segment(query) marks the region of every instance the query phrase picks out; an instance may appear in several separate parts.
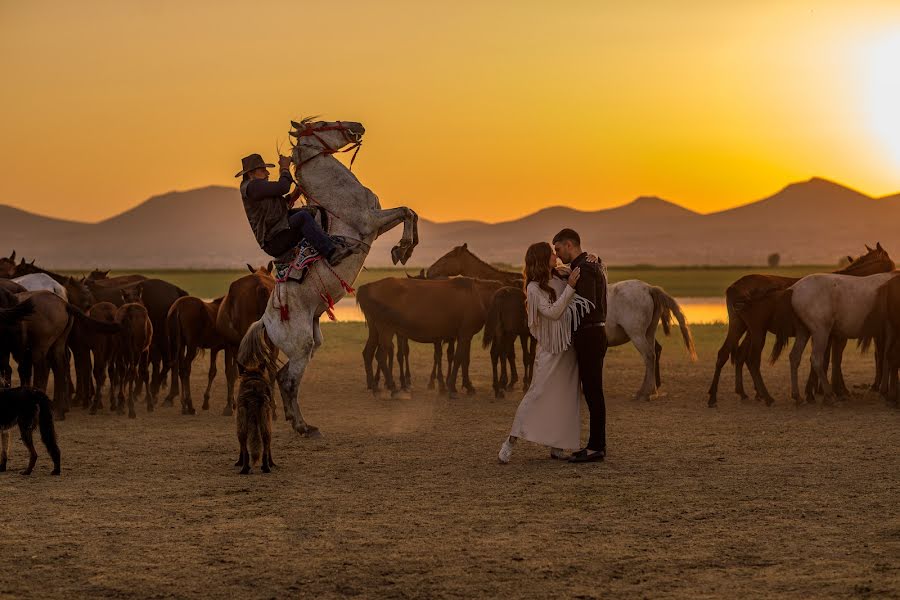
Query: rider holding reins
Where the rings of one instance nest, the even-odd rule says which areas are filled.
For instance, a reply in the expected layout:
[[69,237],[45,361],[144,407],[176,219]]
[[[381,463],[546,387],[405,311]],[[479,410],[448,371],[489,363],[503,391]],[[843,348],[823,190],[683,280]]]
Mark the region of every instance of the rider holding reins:
[[278,182],[269,182],[270,168],[276,165],[265,163],[260,154],[252,154],[242,159],[242,170],[234,176],[243,178],[240,188],[244,209],[255,237],[262,250],[277,259],[299,244],[304,237],[333,267],[353,253],[353,249],[344,243],[332,239],[318,224],[308,210],[291,208],[301,194],[299,187],[289,193],[292,181],[289,169],[291,157],[280,156],[278,160],[280,175]]

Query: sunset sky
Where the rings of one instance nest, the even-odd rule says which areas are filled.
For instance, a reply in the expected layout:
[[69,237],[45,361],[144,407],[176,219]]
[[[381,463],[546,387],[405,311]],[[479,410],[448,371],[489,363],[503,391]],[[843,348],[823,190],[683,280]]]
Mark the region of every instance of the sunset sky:
[[0,185],[0,202],[44,214],[89,221],[110,217],[156,194],[214,184],[232,185],[242,156],[256,150],[274,162],[276,139],[285,140],[289,119],[311,114],[362,122],[368,130],[354,172],[390,206],[406,203],[430,219],[505,220],[559,203],[588,211],[622,204],[640,195],[657,195],[704,213],[759,199],[792,181],[823,175],[875,196],[900,191],[900,2],[892,1],[577,1],[292,1],[0,2],[0,47],[5,68],[0,104],[3,123],[0,159],[7,173]]

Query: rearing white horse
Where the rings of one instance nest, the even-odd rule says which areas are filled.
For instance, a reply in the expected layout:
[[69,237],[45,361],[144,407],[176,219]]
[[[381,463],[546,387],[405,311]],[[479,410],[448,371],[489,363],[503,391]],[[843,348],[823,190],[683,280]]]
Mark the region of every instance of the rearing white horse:
[[[303,283],[290,282],[277,284],[262,318],[251,325],[241,343],[237,359],[244,366],[267,364],[271,356],[266,337],[289,358],[277,375],[286,417],[299,434],[318,438],[320,430],[304,421],[298,402],[300,383],[313,354],[323,341],[319,320],[326,307],[325,296],[329,296],[336,302],[346,294],[344,282],[352,283],[356,279],[375,238],[400,224],[404,224],[403,237],[391,252],[394,263],[406,263],[418,242],[417,214],[407,207],[382,209],[378,197],[361,183],[351,171],[332,155],[338,152],[358,149],[366,129],[359,123],[304,120],[292,123],[291,136],[297,139],[292,152],[295,177],[311,206],[318,206],[329,216],[329,234],[343,236],[352,244],[358,244],[357,252],[332,268],[323,260],[313,264]],[[289,307],[289,320],[281,320],[281,305]]]

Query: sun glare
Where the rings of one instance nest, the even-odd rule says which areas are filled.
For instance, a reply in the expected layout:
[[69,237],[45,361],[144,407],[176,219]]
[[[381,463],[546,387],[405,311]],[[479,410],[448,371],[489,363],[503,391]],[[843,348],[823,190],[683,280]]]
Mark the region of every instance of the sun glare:
[[872,45],[866,55],[866,106],[869,125],[884,145],[896,165],[900,168],[900,32],[896,32],[887,38],[883,38]]

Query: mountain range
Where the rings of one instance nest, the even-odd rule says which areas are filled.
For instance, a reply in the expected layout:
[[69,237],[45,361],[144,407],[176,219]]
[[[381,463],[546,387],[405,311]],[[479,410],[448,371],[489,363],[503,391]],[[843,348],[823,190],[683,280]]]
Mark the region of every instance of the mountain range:
[[[464,243],[483,259],[494,263],[521,264],[526,246],[535,241],[548,240],[562,227],[572,227],[581,233],[583,245],[613,264],[695,265],[764,264],[769,253],[779,252],[783,264],[835,264],[842,255],[863,253],[865,244],[874,245],[876,241],[900,254],[900,194],[874,198],[834,182],[816,177],[791,184],[765,199],[720,212],[700,214],[658,197],[641,197],[619,207],[595,211],[582,211],[560,206],[547,208],[519,219],[491,224],[473,220],[441,223],[420,219],[420,243],[408,267],[426,266],[454,246]],[[249,231],[237,188],[211,186],[187,191],[176,191],[156,196],[116,216],[97,223],[82,223],[43,216],[0,204],[0,255],[13,250],[48,267],[61,269],[118,268],[230,268],[267,261]],[[389,248],[400,236],[400,227],[377,241],[367,262],[371,266],[390,266]]]

